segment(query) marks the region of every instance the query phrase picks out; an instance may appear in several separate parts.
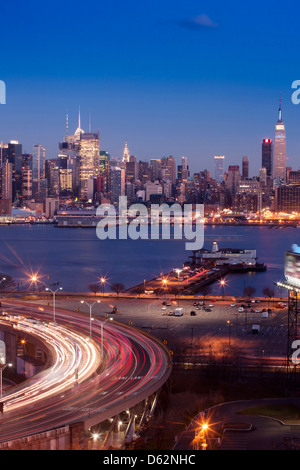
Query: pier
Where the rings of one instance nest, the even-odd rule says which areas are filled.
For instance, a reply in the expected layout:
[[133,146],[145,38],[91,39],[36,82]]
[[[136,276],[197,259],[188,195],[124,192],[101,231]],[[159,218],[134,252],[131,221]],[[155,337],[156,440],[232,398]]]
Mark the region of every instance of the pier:
[[130,288],[127,292],[133,294],[150,294],[161,295],[165,294],[178,295],[191,295],[201,293],[205,295],[206,287],[211,284],[217,281],[222,283],[222,279],[229,274],[253,272],[262,272],[266,271],[267,267],[264,263],[258,263],[255,249],[233,249],[231,248],[219,250],[217,242],[213,242],[212,250],[201,249],[196,251],[189,257],[189,261],[181,268],[176,268],[165,274],[161,274],[157,277]]

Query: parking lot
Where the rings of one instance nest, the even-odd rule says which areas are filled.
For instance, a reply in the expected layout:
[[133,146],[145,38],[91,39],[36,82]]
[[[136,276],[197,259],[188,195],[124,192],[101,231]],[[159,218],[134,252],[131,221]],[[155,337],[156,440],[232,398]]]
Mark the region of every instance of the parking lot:
[[[208,299],[201,305],[202,300],[181,300],[159,299],[119,298],[99,297],[100,303],[93,307],[93,318],[102,318],[106,315],[110,315],[117,321],[133,325],[156,336],[162,340],[167,340],[172,347],[192,344],[195,350],[199,344],[202,348],[209,347],[214,351],[219,351],[229,345],[244,354],[252,355],[264,358],[285,356],[287,339],[287,305],[283,308],[275,308],[272,302],[262,301],[234,302],[230,299],[224,299],[220,300]],[[73,310],[80,308],[81,312],[88,313],[88,306],[79,303],[81,299],[60,297],[56,302],[57,306]],[[182,309],[182,316],[175,316],[174,312],[178,308]],[[259,329],[258,334],[253,334],[252,329],[255,324]],[[112,313],[114,307],[117,307],[117,313]],[[93,302],[89,297],[88,302]]]

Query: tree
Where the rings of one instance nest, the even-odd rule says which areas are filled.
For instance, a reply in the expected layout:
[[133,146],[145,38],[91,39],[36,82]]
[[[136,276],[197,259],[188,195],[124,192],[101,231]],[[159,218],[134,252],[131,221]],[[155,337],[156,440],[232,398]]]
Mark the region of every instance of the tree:
[[268,304],[270,300],[270,299],[275,297],[275,291],[272,289],[268,287],[266,287],[263,289],[263,293],[266,298],[268,298]]
[[255,294],[256,290],[254,287],[250,286],[246,287],[245,286],[244,292],[244,296],[252,298],[251,297]]
[[209,285],[206,285],[202,286],[199,290],[199,291],[202,295],[204,298],[210,294],[211,292],[211,286]]
[[113,283],[111,286],[112,290],[117,293],[118,296],[119,294],[119,293],[125,290],[125,286],[121,283]]
[[16,286],[15,282],[12,277],[6,274],[4,274],[0,273],[0,291],[5,291],[9,290],[14,287]]
[[99,291],[100,289],[100,285],[96,283],[92,284],[91,284],[88,286],[90,291],[96,295]]

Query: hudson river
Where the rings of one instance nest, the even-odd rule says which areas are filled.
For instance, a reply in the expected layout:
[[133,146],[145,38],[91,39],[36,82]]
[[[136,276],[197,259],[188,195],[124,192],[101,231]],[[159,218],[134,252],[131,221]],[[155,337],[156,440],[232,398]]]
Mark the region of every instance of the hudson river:
[[[127,288],[169,271],[173,268],[181,267],[192,253],[185,250],[185,240],[109,240],[101,241],[97,238],[95,228],[58,228],[52,225],[10,225],[0,227],[0,273],[11,275],[15,281],[22,283],[28,278],[28,273],[38,272],[45,284],[59,281],[64,291],[80,292],[88,290],[88,285],[97,282],[100,276],[105,276],[110,283],[120,282]],[[245,286],[253,286],[256,290],[256,295],[261,295],[264,287],[274,287],[274,282],[284,279],[284,255],[294,243],[299,243],[300,230],[294,228],[278,229],[270,229],[266,227],[228,226],[207,226],[205,230],[205,242],[204,247],[210,249],[214,240],[218,242],[220,248],[251,248],[257,250],[258,261],[267,264],[267,272],[230,275],[227,279],[226,293],[233,295],[242,295]],[[216,295],[222,295],[220,287],[216,283],[211,291]]]

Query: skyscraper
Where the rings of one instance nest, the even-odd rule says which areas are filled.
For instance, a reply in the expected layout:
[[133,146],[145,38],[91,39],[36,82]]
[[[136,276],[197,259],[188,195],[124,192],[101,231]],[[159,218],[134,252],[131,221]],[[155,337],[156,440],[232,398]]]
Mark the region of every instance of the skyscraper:
[[266,168],[266,176],[270,178],[272,178],[273,174],[273,144],[272,139],[264,139],[262,145],[262,168]]
[[87,197],[87,184],[90,177],[99,175],[100,169],[100,150],[99,133],[83,133],[80,138],[80,151],[79,149],[80,157],[80,195],[83,199]]
[[278,119],[275,129],[275,134],[274,157],[274,178],[279,179],[285,181],[286,179],[286,133],[285,128],[282,117],[281,99],[279,108]]
[[125,163],[129,162],[130,160],[130,151],[129,151],[127,142],[126,140],[124,149],[123,154],[123,160],[121,160]]
[[242,160],[242,178],[246,179],[249,178],[249,161],[248,156],[244,156]]
[[125,171],[123,168],[115,167],[111,167],[110,170],[110,182],[109,180],[111,199],[111,204],[116,205],[120,204],[119,203],[119,197],[125,195]]
[[32,160],[32,175],[34,180],[40,180],[44,178],[45,176],[45,148],[40,145],[34,145],[33,147]]
[[218,155],[214,157],[215,169],[215,179],[218,183],[222,183],[224,179],[224,172],[225,156]]

